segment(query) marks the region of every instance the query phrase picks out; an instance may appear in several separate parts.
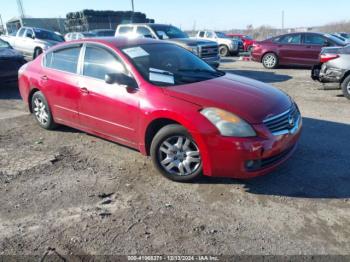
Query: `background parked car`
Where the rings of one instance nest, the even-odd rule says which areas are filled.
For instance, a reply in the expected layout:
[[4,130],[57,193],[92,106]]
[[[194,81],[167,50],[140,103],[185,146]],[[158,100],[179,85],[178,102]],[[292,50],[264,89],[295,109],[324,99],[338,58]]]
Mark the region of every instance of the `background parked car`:
[[82,39],[95,37],[96,36],[92,33],[88,32],[70,32],[72,33],[67,33],[64,38],[65,38],[66,41],[70,41],[75,40]]
[[219,45],[219,50],[220,56],[224,57],[232,55],[238,55],[240,51],[243,51],[243,42],[240,40],[231,39],[221,32],[211,31],[199,31],[196,37],[199,39],[204,39],[214,41]]
[[341,35],[334,33],[335,34],[330,34],[333,36],[346,43],[347,44],[349,44],[350,43],[350,39],[348,39],[344,37],[341,36]]
[[196,55],[201,58],[213,67],[217,68],[220,63],[220,58],[218,52],[219,52],[217,43],[212,41],[204,40],[191,39],[186,33],[182,31],[178,28],[171,25],[157,24],[125,24],[123,25],[119,25],[115,33],[115,36],[125,36],[133,38],[141,37],[146,38],[151,38],[168,41],[178,45],[190,51]]
[[256,42],[253,46],[252,59],[263,64],[265,68],[270,69],[278,67],[278,65],[289,65],[312,66],[318,63],[319,55],[323,47],[332,46],[342,46],[346,45],[344,42],[333,36],[328,34],[307,32],[307,33],[302,32],[300,33],[294,33],[282,35],[269,39],[260,42]]
[[246,52],[251,52],[252,50],[253,45],[256,41],[250,36],[241,34],[226,34],[229,38],[238,39],[242,41],[243,43],[243,51]]
[[15,50],[6,42],[0,39],[0,79],[1,83],[13,81],[17,79],[18,70],[22,65],[26,63],[22,54],[19,52]]
[[8,35],[6,36],[1,36],[2,39],[7,42],[15,49],[23,53],[27,57],[34,59],[44,51],[57,44],[65,41],[63,37],[59,35],[54,32],[38,28],[28,27],[22,27],[16,34],[16,36],[12,36]]
[[313,80],[316,80],[322,83],[339,83],[345,97],[350,99],[350,45],[344,47],[338,47],[326,48],[322,49],[319,59],[319,63],[313,67],[311,76]]
[[335,33],[338,35],[350,40],[350,34],[349,33],[341,32],[339,33]]

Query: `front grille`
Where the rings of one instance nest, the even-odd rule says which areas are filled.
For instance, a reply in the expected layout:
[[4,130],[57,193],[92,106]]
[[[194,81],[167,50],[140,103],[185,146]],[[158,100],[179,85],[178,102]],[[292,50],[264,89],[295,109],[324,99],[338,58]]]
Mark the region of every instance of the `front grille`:
[[200,56],[201,58],[212,57],[217,57],[218,55],[218,46],[201,46],[200,51]]
[[286,134],[295,129],[298,128],[301,117],[299,110],[295,104],[293,104],[291,108],[287,111],[279,115],[271,117],[265,120],[264,119],[264,123],[269,130],[275,135],[279,135]]

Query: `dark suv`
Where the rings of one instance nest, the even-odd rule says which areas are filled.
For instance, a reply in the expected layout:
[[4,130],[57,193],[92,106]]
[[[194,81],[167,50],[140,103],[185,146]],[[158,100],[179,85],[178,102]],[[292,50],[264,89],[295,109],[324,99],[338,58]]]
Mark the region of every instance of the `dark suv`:
[[265,68],[272,69],[278,67],[278,65],[291,65],[312,66],[318,63],[318,58],[322,48],[330,46],[346,46],[344,42],[333,36],[328,34],[307,32],[308,33],[302,32],[296,33],[282,35],[259,42],[257,42],[253,45],[252,58],[254,61],[261,62]]
[[316,80],[322,83],[339,83],[345,97],[350,99],[350,45],[344,47],[340,47],[324,48],[321,52],[319,58],[319,63],[313,67],[311,76],[313,80]]

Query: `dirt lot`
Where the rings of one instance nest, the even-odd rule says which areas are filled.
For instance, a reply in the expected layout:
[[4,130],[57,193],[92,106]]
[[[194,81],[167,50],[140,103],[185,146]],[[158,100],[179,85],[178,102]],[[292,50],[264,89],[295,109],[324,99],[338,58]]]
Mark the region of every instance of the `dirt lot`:
[[165,179],[156,172],[149,159],[130,149],[66,127],[50,132],[39,128],[20,101],[16,86],[0,88],[0,254],[31,254],[42,255],[49,246],[64,254],[208,254],[350,254],[350,112],[350,102],[340,95],[340,90],[319,90],[320,85],[311,81],[308,69],[282,69],[267,71],[259,64],[226,59],[222,68],[230,72],[254,78],[271,84],[288,92],[298,103],[304,117],[304,131],[298,150],[291,160],[270,175],[247,181],[204,178],[195,183],[187,184],[174,183]]

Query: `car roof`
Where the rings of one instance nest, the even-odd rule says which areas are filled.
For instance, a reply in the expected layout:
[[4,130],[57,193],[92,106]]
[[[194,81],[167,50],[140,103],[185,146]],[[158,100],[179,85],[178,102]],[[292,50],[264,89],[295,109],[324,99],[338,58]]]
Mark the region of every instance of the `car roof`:
[[169,24],[164,24],[148,23],[130,23],[128,24],[121,24],[118,26],[135,26],[139,25],[150,26],[154,25],[155,26],[173,26]]
[[84,43],[98,43],[117,47],[118,48],[122,48],[130,46],[135,46],[137,45],[161,43],[161,44],[168,43],[164,41],[147,38],[136,38],[132,39],[125,37],[121,36],[119,37],[110,37],[92,38],[82,39],[69,42],[60,45],[61,47],[67,45],[71,44]]

